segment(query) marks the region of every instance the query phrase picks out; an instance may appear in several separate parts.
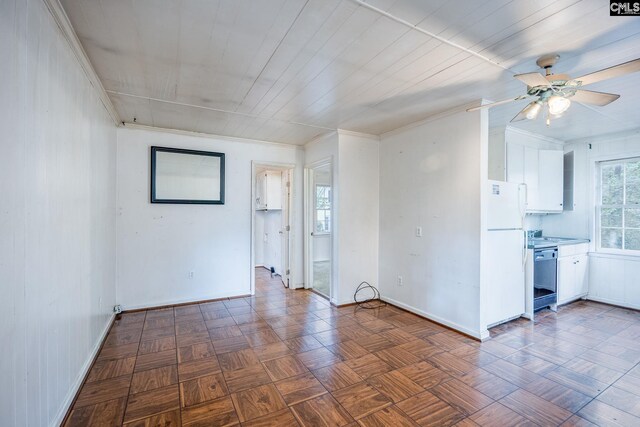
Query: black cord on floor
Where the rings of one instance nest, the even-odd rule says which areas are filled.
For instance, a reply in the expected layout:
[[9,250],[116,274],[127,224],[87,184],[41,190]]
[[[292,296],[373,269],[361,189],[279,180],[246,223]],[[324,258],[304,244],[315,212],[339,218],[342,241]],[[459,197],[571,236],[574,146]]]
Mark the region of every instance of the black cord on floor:
[[[370,309],[374,309],[381,308],[388,305],[380,299],[380,294],[378,290],[367,282],[364,281],[359,284],[354,294],[354,301],[358,306],[359,308]],[[358,294],[369,291],[372,293],[371,297],[362,299],[358,299]]]

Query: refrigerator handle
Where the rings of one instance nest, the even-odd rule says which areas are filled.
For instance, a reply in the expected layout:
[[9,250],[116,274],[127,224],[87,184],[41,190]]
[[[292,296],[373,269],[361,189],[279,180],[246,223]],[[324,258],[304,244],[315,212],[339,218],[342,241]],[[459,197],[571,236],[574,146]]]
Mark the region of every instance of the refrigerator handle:
[[518,185],[518,197],[519,211],[521,219],[521,227],[524,231],[524,220],[526,215],[526,211],[528,195],[528,189],[527,184],[523,183]]
[[524,239],[522,247],[522,268],[523,272],[526,271],[526,265],[528,256],[527,243],[528,245],[527,233],[528,232],[523,230]]

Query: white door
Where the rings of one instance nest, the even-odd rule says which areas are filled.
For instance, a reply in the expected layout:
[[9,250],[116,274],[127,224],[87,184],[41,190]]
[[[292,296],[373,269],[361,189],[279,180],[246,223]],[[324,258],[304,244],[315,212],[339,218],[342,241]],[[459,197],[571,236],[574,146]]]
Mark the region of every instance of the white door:
[[582,296],[588,293],[588,254],[580,254],[575,257],[576,264],[575,265],[575,280],[576,286],[575,288],[576,296]]
[[292,179],[292,170],[287,170],[282,172],[281,178],[282,184],[281,188],[282,224],[282,228],[280,232],[282,249],[281,250],[282,258],[281,275],[283,282],[286,287],[290,287],[290,262],[291,228],[290,221],[291,217],[290,212],[291,185]]
[[308,234],[308,250],[306,263],[308,273],[307,277],[308,287],[331,299],[332,244],[333,218],[333,205],[332,170],[330,162],[309,169],[308,174],[307,202]]
[[559,257],[557,263],[557,269],[558,303],[562,304],[569,301],[574,295],[575,289],[575,257],[571,256],[566,256],[564,257]]

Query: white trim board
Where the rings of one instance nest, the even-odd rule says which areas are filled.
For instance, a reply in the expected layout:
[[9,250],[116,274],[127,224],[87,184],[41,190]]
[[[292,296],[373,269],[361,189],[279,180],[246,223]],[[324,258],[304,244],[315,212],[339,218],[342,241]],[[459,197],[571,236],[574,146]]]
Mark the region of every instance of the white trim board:
[[80,388],[83,384],[86,377],[93,364],[112,325],[116,314],[112,313],[89,356],[86,360],[79,373],[67,393],[62,405],[50,424],[50,426],[60,426],[63,421]]
[[183,299],[168,301],[155,302],[148,304],[141,304],[129,306],[122,306],[123,313],[124,312],[147,309],[155,309],[160,307],[180,305],[196,304],[210,301],[250,297],[250,290],[245,294],[224,294],[196,297],[187,299]]
[[59,0],[42,0],[45,4],[74,54],[90,83],[96,90],[101,102],[116,126],[120,126],[121,122],[119,115],[116,110],[89,59],[66,13]]
[[371,139],[378,141],[380,140],[380,135],[378,135],[366,133],[341,129],[340,128],[336,130],[339,135],[345,135],[364,138]]
[[470,330],[454,322],[449,321],[440,317],[413,307],[388,297],[380,296],[381,300],[410,312],[426,318],[435,322],[477,339],[481,341],[485,341],[490,338],[488,330],[480,332]]
[[599,302],[625,309],[626,308],[636,310],[640,310],[640,305],[628,304],[618,300],[614,300],[587,295],[585,299],[592,301]]
[[581,138],[572,139],[567,141],[567,144],[574,144],[589,143],[594,144],[605,143],[630,137],[635,135],[640,137],[640,128],[636,128],[629,130],[600,134],[595,135]]
[[517,128],[508,124],[505,128],[505,131],[508,130],[511,132],[527,136],[538,139],[543,141],[561,146],[565,145],[565,141],[550,137],[546,136],[536,133]]
[[199,105],[180,102],[159,98],[138,95],[122,92],[111,90],[105,91],[110,94],[144,100],[157,102],[185,107],[200,109],[228,114],[233,114],[251,118],[274,121],[287,124],[303,126],[329,131],[334,131],[334,128],[293,121],[291,121],[256,115],[254,114],[244,113]]
[[165,133],[195,137],[220,140],[230,142],[236,142],[258,144],[263,144],[287,148],[294,148],[298,150],[304,150],[304,145],[294,144],[289,144],[278,142],[244,138],[222,135],[213,134],[200,132],[158,127],[154,126],[126,122],[122,127],[127,129],[138,130],[145,130],[153,132]]

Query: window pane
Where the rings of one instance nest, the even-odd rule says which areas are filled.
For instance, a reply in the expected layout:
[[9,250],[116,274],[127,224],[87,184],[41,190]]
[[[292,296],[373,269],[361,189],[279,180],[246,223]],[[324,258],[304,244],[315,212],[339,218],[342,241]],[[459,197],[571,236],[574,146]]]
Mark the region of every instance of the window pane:
[[601,213],[601,227],[622,227],[622,208],[602,208]]
[[625,227],[640,228],[640,208],[625,208]]
[[601,247],[604,248],[622,249],[622,229],[601,228]]
[[616,165],[602,165],[602,204],[623,204],[623,167],[621,163]]
[[640,250],[640,229],[625,229],[625,249],[632,250]]
[[630,162],[625,164],[626,182],[626,204],[640,204],[640,161],[635,162]]

